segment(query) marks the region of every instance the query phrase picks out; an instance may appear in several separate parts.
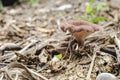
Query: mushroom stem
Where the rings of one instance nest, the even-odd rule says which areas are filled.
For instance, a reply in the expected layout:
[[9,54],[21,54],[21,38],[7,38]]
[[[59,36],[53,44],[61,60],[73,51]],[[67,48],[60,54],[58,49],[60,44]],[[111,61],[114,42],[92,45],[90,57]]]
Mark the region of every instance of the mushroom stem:
[[81,31],[80,32],[76,32],[72,33],[72,34],[75,38],[79,45],[83,45],[86,37],[92,33],[90,32],[85,31]]

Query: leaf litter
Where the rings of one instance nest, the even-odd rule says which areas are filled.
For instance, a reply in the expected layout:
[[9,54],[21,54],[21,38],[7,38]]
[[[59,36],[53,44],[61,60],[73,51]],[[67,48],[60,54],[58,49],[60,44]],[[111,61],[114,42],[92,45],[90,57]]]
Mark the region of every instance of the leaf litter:
[[[105,1],[109,6],[109,10],[103,11],[99,14],[107,18],[107,20],[102,22],[98,23],[100,26],[101,24],[104,29],[100,31],[94,33],[83,39],[85,40],[83,45],[79,46],[77,41],[75,40],[78,36],[67,34],[66,34],[60,30],[60,23],[62,22],[66,22],[70,20],[74,20],[80,16],[86,16],[85,10],[85,6],[88,1],[84,1],[74,0],[75,1],[68,0],[64,0],[58,1],[50,0],[48,1],[44,0],[44,1],[36,3],[32,5],[28,4],[29,3],[23,2],[22,4],[11,7],[6,7],[1,10],[0,18],[0,75],[0,80],[87,80],[95,80],[96,76],[100,73],[105,72],[113,73],[114,74],[120,79],[120,56],[119,52],[120,48],[119,49],[120,42],[119,37],[120,39],[119,33],[120,35],[119,21],[120,17],[119,13],[120,9],[119,4],[120,4],[119,0],[115,0]],[[57,61],[53,59],[56,55],[57,55],[59,59]]]

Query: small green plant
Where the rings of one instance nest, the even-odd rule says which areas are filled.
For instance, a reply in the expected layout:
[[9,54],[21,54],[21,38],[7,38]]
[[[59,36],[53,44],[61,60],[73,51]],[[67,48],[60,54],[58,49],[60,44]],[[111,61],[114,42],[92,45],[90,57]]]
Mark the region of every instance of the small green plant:
[[3,6],[2,1],[0,0],[0,10]]
[[57,54],[59,55],[54,55],[54,57],[52,59],[53,62],[56,62],[61,60],[62,58],[62,54]]
[[108,8],[108,7],[106,3],[102,3],[102,2],[98,4],[97,7],[97,11],[101,11],[106,8],[107,10]]
[[29,0],[30,4],[34,4],[37,0]]
[[95,0],[91,0],[87,7],[86,8],[86,13],[89,14],[94,14],[95,12],[96,11],[92,9],[93,3],[94,5]]
[[80,17],[80,19],[94,23],[99,23],[97,22],[108,20],[106,18],[101,16],[96,16],[98,17],[88,17],[90,18],[84,17]]
[[54,56],[60,60],[62,58],[62,54],[59,54]]
[[96,8],[93,8],[93,4],[95,3],[95,0],[90,0],[89,4],[87,5],[86,10],[87,17],[82,17],[81,19],[94,23],[99,23],[97,22],[105,21],[107,19],[104,17],[100,16],[100,12],[105,9],[108,9],[108,7],[106,3],[100,2],[97,4]]

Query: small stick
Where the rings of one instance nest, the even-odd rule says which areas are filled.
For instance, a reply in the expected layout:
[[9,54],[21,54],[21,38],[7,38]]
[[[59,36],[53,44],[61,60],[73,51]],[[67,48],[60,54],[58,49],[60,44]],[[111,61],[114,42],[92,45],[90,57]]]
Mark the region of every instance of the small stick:
[[0,56],[0,61],[1,61],[5,59],[9,58],[14,55],[14,52],[8,54],[6,54],[2,56]]
[[[19,53],[24,55],[24,51],[28,49],[30,46],[34,45],[39,41],[34,41],[32,42],[28,45],[23,48],[23,49],[18,52]],[[16,58],[18,56],[15,55],[8,60],[12,60]]]
[[22,48],[20,46],[14,43],[6,43],[1,46],[0,47],[1,52],[2,51],[7,50],[20,50]]
[[115,34],[114,39],[114,40],[120,51],[120,41]]
[[86,80],[91,80],[90,77],[94,64],[94,63],[96,56],[96,50],[93,56],[92,61],[93,62],[91,62],[89,70],[87,75]]
[[109,22],[104,25],[103,24],[103,28],[105,28],[115,23],[113,22],[115,21],[110,21],[112,22]]
[[18,80],[18,75],[19,77],[18,73],[17,73],[14,80]]
[[29,72],[30,72],[36,75],[37,76],[38,76],[45,80],[50,80],[48,79],[40,74],[39,74],[36,72],[32,70],[27,68]]
[[33,74],[39,77],[44,80],[50,80],[39,73],[36,73],[38,72],[31,70],[33,69],[30,69],[26,66],[23,64],[16,62],[14,62],[10,64],[6,67],[11,68],[19,68],[23,69],[28,73],[29,73],[30,76],[34,78],[36,77],[33,77]]
[[3,80],[4,74],[5,73],[2,73],[0,79],[1,80]]
[[117,57],[118,64],[120,64],[120,54],[118,53],[120,53],[118,49],[115,47],[115,49]]

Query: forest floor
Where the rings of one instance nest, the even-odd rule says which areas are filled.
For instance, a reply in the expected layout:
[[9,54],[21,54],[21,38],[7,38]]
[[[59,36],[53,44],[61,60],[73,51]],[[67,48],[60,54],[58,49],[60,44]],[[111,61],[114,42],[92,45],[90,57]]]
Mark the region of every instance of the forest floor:
[[[116,75],[120,80],[120,39],[119,41],[120,35],[120,1],[118,0],[112,0],[108,1],[102,0],[102,2],[107,3],[107,4],[109,8],[110,9],[101,11],[99,14],[100,15],[106,18],[108,19],[106,20],[98,23],[96,24],[101,25],[104,29],[105,30],[96,32],[87,37],[83,46],[78,46],[78,42],[73,42],[74,38],[73,39],[74,36],[64,33],[60,28],[60,23],[62,22],[66,22],[70,20],[77,20],[81,18],[81,17],[88,16],[85,11],[87,2],[89,1],[85,0],[40,0],[39,2],[32,5],[31,5],[27,2],[21,1],[21,4],[8,7],[5,7],[0,10],[0,80],[95,80],[96,76],[100,73],[104,72],[108,72],[113,74]],[[98,0],[95,4],[99,3],[99,1]]]

